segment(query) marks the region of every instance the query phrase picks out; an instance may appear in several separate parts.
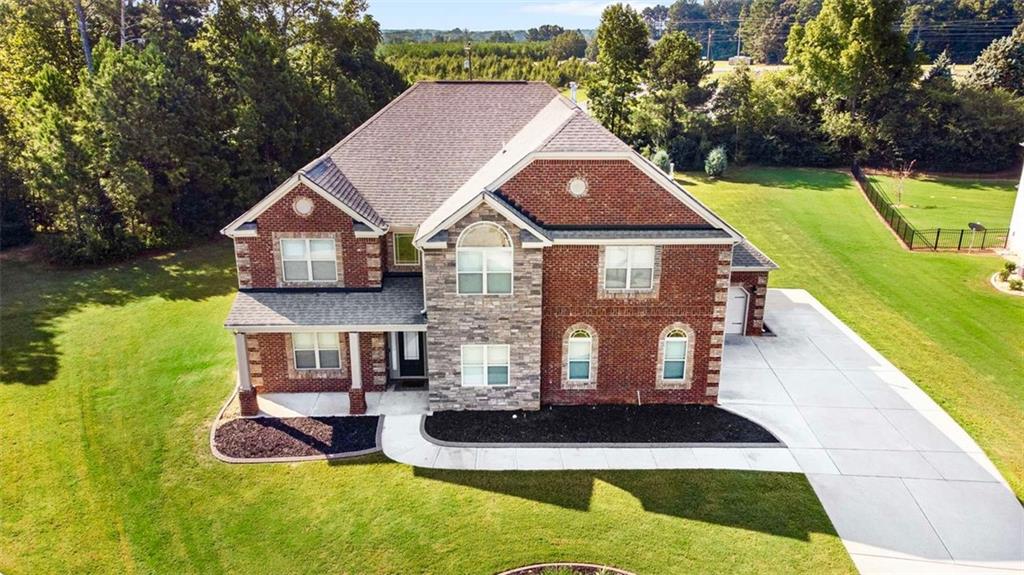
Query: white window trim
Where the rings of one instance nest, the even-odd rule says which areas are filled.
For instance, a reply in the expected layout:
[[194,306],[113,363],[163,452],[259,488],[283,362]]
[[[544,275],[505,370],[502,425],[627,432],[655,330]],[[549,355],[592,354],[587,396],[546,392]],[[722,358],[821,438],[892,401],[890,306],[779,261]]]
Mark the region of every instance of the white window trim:
[[[462,296],[472,296],[493,295],[506,296],[514,294],[515,277],[514,268],[515,264],[513,243],[509,234],[503,227],[492,222],[477,222],[465,228],[459,235],[458,244],[456,248],[456,294]],[[508,292],[488,292],[488,273],[487,254],[496,252],[507,252],[512,264],[508,272],[493,272],[497,273],[510,273],[510,288]],[[480,225],[494,226],[503,232],[509,242],[509,247],[462,247],[461,242],[466,232]],[[482,272],[460,272],[458,268],[458,259],[464,252],[480,252],[482,260]],[[482,273],[482,292],[462,292],[461,283],[461,277],[463,273],[470,274]]]
[[[279,246],[281,261],[281,273],[283,282],[288,283],[336,283],[338,279],[337,250],[337,243],[335,238],[280,238],[279,242]],[[313,259],[310,244],[311,240],[322,241],[330,241],[333,247],[331,259]],[[312,264],[314,261],[319,262],[324,262],[329,261],[334,264],[335,270],[334,279],[313,279],[313,273]],[[307,269],[308,279],[288,279],[285,262],[305,261]],[[284,245],[285,241],[304,241],[307,257],[300,259],[286,257]]]
[[[340,335],[335,332],[312,332],[316,367],[299,367],[296,352],[303,351],[309,351],[309,348],[298,349],[294,336],[292,338],[292,357],[295,368],[298,371],[329,370],[338,370],[343,369],[341,351]],[[319,338],[320,334],[326,334],[333,335],[335,340],[338,341],[338,347],[333,349],[338,355],[338,367],[320,367],[320,353]],[[325,348],[325,352],[331,350],[330,348]]]
[[[575,383],[585,383],[593,381],[593,344],[594,340],[593,335],[589,330],[581,328],[573,330],[569,336],[566,351],[566,377],[567,381]],[[587,357],[588,371],[586,378],[576,378],[572,377],[571,364],[573,360],[571,358],[571,345],[575,341],[585,341],[588,345],[588,355]],[[574,333],[581,331],[588,333],[586,338],[574,338]]]
[[[673,383],[680,383],[687,380],[687,371],[689,360],[689,349],[691,344],[689,336],[682,329],[672,329],[664,338],[664,350],[661,365],[659,366],[660,372],[660,380],[664,382]],[[683,376],[679,378],[669,378],[665,377],[665,369],[666,365],[670,360],[668,356],[668,343],[673,340],[680,340],[684,341],[686,345],[684,349],[683,360]],[[672,336],[671,334],[677,331],[683,331],[683,336]],[[670,361],[680,361],[674,359]]]
[[[511,350],[509,344],[465,344],[460,347],[460,386],[474,388],[502,388],[511,386]],[[483,361],[484,384],[466,384],[464,381],[465,365],[465,349],[468,347],[480,347],[484,348]],[[488,352],[490,347],[505,347],[508,359],[508,363],[502,364],[495,364],[495,366],[504,366],[508,371],[507,381],[510,383],[497,385],[490,385],[487,381],[490,364],[489,363]]]
[[[608,286],[607,273],[609,269],[624,269],[622,268],[609,268],[608,264],[609,258],[607,253],[608,247],[605,247],[604,268],[601,272],[603,274],[602,281],[605,291],[616,292],[623,292],[627,291],[642,292],[654,291],[654,272],[656,265],[657,251],[654,245],[626,245],[624,246],[612,246],[616,248],[625,248],[627,251],[626,274],[626,283],[625,287],[615,288]],[[651,250],[651,268],[642,268],[638,267],[634,269],[650,269],[651,273],[650,285],[646,287],[632,287],[633,255],[633,249],[643,248]]]
[[413,248],[416,255],[414,262],[404,262],[399,259],[398,240],[398,236],[409,236],[411,244],[415,237],[415,232],[395,232],[392,237],[393,251],[393,261],[395,266],[411,266],[420,265],[421,261],[419,250],[413,244]]

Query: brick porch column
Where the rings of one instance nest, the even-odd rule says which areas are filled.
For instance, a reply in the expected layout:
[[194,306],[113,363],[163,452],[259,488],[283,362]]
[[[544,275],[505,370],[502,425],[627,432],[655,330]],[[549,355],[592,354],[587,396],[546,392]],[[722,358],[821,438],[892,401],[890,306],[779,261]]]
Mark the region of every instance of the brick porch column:
[[246,338],[245,334],[236,332],[234,335],[235,339],[237,369],[238,377],[238,397],[242,416],[254,416],[258,414],[257,394],[251,382],[248,353],[246,345]]
[[362,387],[362,378],[360,336],[358,332],[348,333],[350,366],[351,372],[351,384],[349,392],[350,408],[350,414],[355,415],[366,414],[366,408],[365,393]]

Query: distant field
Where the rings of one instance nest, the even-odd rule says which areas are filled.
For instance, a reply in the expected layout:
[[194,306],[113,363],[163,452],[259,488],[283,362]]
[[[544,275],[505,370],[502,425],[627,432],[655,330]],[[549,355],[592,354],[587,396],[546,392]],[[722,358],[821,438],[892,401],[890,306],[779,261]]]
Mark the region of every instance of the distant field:
[[897,181],[893,178],[881,175],[873,175],[869,178],[895,202],[900,204],[900,210],[912,224],[920,229],[943,228],[966,228],[969,222],[979,222],[991,229],[1008,227],[1013,207],[1017,182],[1013,180],[1003,180],[935,177],[908,179],[905,183],[901,202],[897,197]]

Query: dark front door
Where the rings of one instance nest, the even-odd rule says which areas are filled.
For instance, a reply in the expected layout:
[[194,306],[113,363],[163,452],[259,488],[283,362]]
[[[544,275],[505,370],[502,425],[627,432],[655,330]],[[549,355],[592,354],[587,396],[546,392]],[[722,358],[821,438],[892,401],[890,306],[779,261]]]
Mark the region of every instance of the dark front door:
[[399,373],[401,377],[425,377],[425,332],[399,332],[398,337]]

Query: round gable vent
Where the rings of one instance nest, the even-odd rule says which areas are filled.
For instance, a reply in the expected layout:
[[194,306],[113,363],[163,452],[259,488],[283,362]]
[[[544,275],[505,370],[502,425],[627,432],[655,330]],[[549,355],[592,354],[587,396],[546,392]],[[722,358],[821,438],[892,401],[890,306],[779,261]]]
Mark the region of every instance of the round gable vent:
[[314,206],[312,199],[305,197],[298,197],[293,204],[293,211],[300,216],[306,217],[312,213]]
[[575,177],[568,182],[568,192],[574,197],[581,197],[586,195],[588,188],[587,181],[581,177]]

